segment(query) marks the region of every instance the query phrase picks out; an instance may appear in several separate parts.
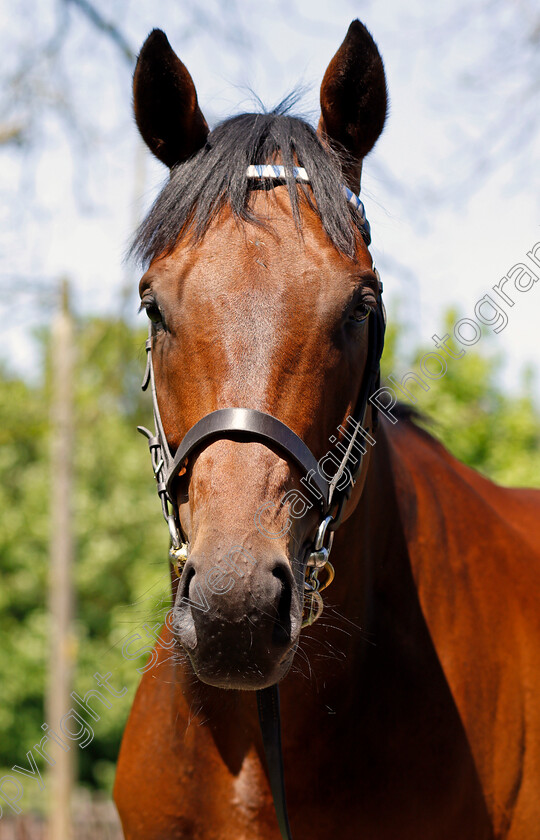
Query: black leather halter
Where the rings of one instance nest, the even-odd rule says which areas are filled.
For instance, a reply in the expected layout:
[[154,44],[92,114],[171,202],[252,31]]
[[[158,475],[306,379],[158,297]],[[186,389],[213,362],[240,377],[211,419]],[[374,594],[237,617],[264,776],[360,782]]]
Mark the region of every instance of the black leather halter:
[[[356,478],[361,470],[362,460],[353,450],[358,434],[362,431],[369,398],[378,386],[380,358],[384,342],[385,316],[382,300],[382,283],[379,278],[377,309],[368,317],[368,351],[364,373],[354,411],[351,416],[353,429],[352,437],[335,474],[330,479],[320,472],[318,460],[299,436],[278,418],[259,410],[236,407],[219,409],[204,416],[186,433],[173,457],[163,429],[156,392],[152,359],[152,345],[151,328],[146,342],[147,364],[142,386],[144,391],[151,383],[155,429],[154,435],[142,426],[137,427],[147,438],[164,515],[170,527],[173,546],[180,543],[181,528],[176,508],[176,495],[173,488],[179,473],[184,471],[191,457],[205,445],[216,439],[237,436],[271,443],[288,456],[314,484],[320,495],[321,519],[332,516],[329,531],[335,530],[341,522],[344,505],[350,496]],[[376,407],[372,406],[374,427],[376,422]],[[351,481],[341,480],[348,475]]]
[[318,472],[318,462],[304,442],[289,427],[273,416],[257,410],[241,408],[226,408],[214,411],[206,415],[189,430],[183,439],[172,461],[166,484],[169,497],[174,498],[172,486],[179,471],[184,463],[202,444],[218,438],[226,437],[232,433],[238,433],[273,443],[286,453],[303,471],[306,475],[311,474],[313,482],[322,495],[325,505],[329,500],[329,482]]
[[[216,410],[204,416],[187,432],[173,457],[164,432],[157,397],[152,360],[152,340],[151,325],[146,343],[147,363],[142,385],[143,391],[151,384],[155,432],[139,426],[138,430],[147,437],[163,515],[168,524],[171,540],[170,558],[182,568],[187,556],[187,542],[183,536],[176,503],[175,482],[194,455],[213,440],[232,437],[244,440],[257,440],[272,444],[305,473],[320,494],[321,522],[307,562],[316,569],[313,578],[318,595],[317,570],[327,563],[334,531],[341,523],[345,506],[362,467],[363,455],[353,451],[358,435],[366,431],[364,426],[369,397],[378,389],[386,320],[382,296],[382,283],[375,268],[378,280],[377,307],[368,317],[368,353],[355,407],[352,416],[352,434],[346,447],[342,445],[343,458],[334,475],[328,479],[319,469],[318,460],[298,435],[278,418],[258,410],[236,407]],[[257,691],[258,711],[271,788],[279,827],[283,840],[292,840],[286,806],[281,741],[278,684]],[[366,244],[370,244],[369,226],[366,219],[362,231]],[[372,405],[373,428],[376,427],[376,407]]]

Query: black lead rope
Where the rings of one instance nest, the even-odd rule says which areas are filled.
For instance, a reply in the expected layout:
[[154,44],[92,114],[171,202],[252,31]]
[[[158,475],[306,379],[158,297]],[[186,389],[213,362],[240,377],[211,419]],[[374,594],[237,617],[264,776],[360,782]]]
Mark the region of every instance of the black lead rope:
[[276,684],[269,687],[257,690],[257,700],[259,719],[270,784],[278,824],[283,840],[292,840],[292,836],[287,813],[282,752],[279,695],[279,688]]

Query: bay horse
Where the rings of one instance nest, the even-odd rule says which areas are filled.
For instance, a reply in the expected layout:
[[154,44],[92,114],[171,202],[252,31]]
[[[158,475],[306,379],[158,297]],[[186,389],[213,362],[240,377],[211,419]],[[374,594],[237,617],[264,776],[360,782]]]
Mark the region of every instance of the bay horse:
[[[362,162],[382,132],[388,106],[383,63],[370,33],[355,20],[325,73],[321,88],[321,116],[317,131],[282,108],[271,113],[234,116],[209,132],[191,77],[161,31],[153,30],[141,50],[134,76],[134,110],[140,133],[152,152],[170,169],[170,178],[138,233],[134,248],[148,267],[140,283],[141,302],[151,322],[145,385],[151,380],[159,427],[149,442],[179,577],[173,574],[172,623],[167,622],[155,651],[159,664],[143,676],[126,728],[119,757],[114,795],[127,840],[272,840],[279,837],[254,694],[280,682],[284,761],[291,830],[295,838],[362,840],[532,840],[540,831],[540,492],[501,488],[459,462],[403,411],[395,424],[376,414],[374,401],[363,402],[364,456],[339,509],[330,516],[334,545],[321,531],[321,506],[305,503],[308,454],[321,459],[333,444],[345,452],[343,432],[368,378],[373,397],[370,352],[382,305],[365,219],[348,195],[359,192]],[[303,621],[307,557],[322,557],[327,571],[330,546],[336,575],[318,623]],[[160,449],[176,466],[166,482]],[[311,487],[312,499],[323,498],[323,480]],[[262,415],[275,431],[264,438]]]

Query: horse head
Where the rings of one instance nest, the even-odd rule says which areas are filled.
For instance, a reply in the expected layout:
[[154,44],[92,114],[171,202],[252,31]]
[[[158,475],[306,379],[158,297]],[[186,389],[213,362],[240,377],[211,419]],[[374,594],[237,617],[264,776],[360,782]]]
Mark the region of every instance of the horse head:
[[[377,47],[363,25],[355,20],[327,70],[321,86],[321,117],[316,131],[282,107],[270,113],[245,114],[229,119],[210,131],[200,109],[193,80],[161,31],[151,32],[140,53],[134,77],[134,111],[139,131],[153,154],[170,169],[170,177],[138,233],[134,247],[147,268],[140,282],[141,305],[149,317],[152,375],[163,433],[173,460],[192,428],[224,409],[242,409],[248,418],[274,417],[280,434],[253,434],[237,424],[210,435],[207,429],[176,464],[168,486],[178,528],[189,547],[172,611],[175,634],[201,681],[224,688],[258,689],[283,679],[291,664],[302,627],[306,565],[322,517],[322,483],[307,474],[293,448],[302,444],[320,463],[334,442],[343,449],[341,430],[357,404],[368,374],[370,337],[380,303],[379,283],[366,242],[366,223],[346,192],[359,193],[362,162],[383,130],[387,105],[384,69]],[[368,452],[342,514],[349,517],[360,496],[369,460]],[[286,426],[292,434],[290,447],[280,442]],[[373,430],[370,406],[365,414],[365,428]]]

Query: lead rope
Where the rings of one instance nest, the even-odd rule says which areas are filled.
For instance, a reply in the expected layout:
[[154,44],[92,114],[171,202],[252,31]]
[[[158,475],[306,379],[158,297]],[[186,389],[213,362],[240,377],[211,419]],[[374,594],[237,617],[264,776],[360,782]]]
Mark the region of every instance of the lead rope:
[[275,812],[281,836],[285,840],[292,840],[292,835],[289,823],[286,801],[281,735],[279,689],[277,684],[256,691],[259,721]]

